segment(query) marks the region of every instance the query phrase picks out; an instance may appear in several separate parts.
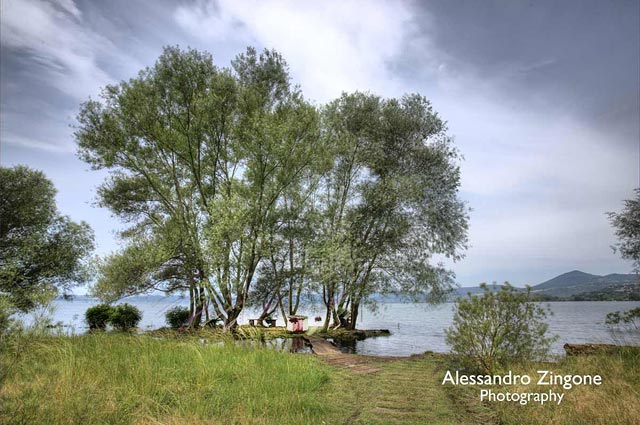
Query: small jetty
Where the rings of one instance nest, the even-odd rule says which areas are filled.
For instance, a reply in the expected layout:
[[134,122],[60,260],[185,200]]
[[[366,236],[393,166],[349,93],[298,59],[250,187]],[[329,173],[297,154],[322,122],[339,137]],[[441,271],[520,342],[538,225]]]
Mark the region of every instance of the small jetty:
[[302,336],[311,346],[313,353],[327,363],[340,368],[347,369],[355,373],[362,374],[367,374],[376,373],[382,369],[370,363],[375,359],[380,360],[379,358],[373,358],[369,356],[364,356],[353,354],[342,353],[337,347],[328,341],[319,337],[307,335]]

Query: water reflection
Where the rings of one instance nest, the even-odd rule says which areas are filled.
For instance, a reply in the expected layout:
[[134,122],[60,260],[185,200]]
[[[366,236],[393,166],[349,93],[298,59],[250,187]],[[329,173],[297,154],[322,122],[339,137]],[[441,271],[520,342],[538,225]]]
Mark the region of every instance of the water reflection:
[[312,354],[311,346],[301,337],[293,337],[289,338],[276,338],[261,340],[242,339],[222,341],[216,340],[210,340],[202,338],[199,340],[201,344],[211,346],[223,346],[226,344],[234,344],[239,346],[265,348],[281,352],[285,352],[303,354]]
[[327,338],[327,340],[334,344],[341,352],[349,354],[358,354],[357,345],[357,340],[344,340],[332,338]]

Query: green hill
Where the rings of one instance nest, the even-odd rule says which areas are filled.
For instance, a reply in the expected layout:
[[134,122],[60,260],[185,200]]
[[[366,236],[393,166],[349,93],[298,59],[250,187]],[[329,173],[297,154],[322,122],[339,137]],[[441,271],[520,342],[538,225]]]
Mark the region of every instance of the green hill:
[[[610,274],[602,276],[575,270],[555,277],[532,287],[532,293],[541,299],[546,300],[630,300],[638,299],[640,292],[640,276],[633,274]],[[458,288],[455,292],[455,297],[464,297],[470,292],[473,296],[483,292],[479,286]],[[495,287],[489,286],[494,290],[499,289],[499,285]]]
[[583,293],[590,292],[614,291],[616,287],[633,285],[639,281],[638,275],[632,274],[611,274],[603,276],[590,274],[575,270],[558,276],[532,287],[532,293],[542,295],[566,298]]

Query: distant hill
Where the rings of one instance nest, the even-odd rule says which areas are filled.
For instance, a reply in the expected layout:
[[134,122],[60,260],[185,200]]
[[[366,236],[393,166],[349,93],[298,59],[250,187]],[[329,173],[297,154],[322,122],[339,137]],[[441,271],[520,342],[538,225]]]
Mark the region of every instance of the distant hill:
[[638,282],[639,278],[636,274],[611,274],[603,276],[590,274],[575,270],[558,276],[540,284],[532,287],[532,292],[550,296],[561,297],[568,297],[587,292],[595,292],[613,289],[613,287],[630,285]]
[[549,280],[532,287],[532,291],[545,291],[579,286],[585,283],[594,281],[601,276],[599,276],[576,270],[560,275]]
[[[555,277],[532,287],[532,293],[543,299],[551,300],[556,299],[574,299],[578,300],[597,299],[605,299],[604,296],[614,296],[610,299],[623,298],[629,294],[637,292],[635,288],[636,284],[640,283],[640,276],[633,274],[610,274],[603,276],[595,275],[575,270]],[[462,287],[455,290],[454,297],[459,296],[466,296],[468,292],[474,295],[482,293],[482,289],[478,286],[472,287]],[[492,289],[499,289],[499,286]]]

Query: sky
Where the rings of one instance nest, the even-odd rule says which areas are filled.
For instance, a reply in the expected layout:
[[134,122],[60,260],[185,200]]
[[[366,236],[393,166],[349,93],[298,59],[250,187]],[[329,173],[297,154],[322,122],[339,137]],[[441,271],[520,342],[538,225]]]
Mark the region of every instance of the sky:
[[209,51],[218,66],[226,66],[248,46],[278,50],[288,62],[293,80],[308,98],[319,106],[345,92],[361,90],[392,98],[416,92],[426,96],[445,121],[463,158],[460,196],[470,207],[469,247],[463,260],[448,264],[462,286],[508,281],[517,286],[540,283],[562,273],[577,269],[593,274],[628,273],[633,267],[613,253],[614,233],[605,213],[619,210],[640,184],[640,4],[637,0],[497,1],[268,1],[0,0],[0,165],[24,164],[44,171],[58,189],[58,209],[73,219],[87,221],[96,233],[97,254],[104,255],[122,246],[116,235],[121,223],[106,210],[96,207],[95,190],[106,174],[92,170],[76,156],[73,128],[80,103],[98,97],[102,86],[135,77],[138,71],[153,64],[166,44]]

